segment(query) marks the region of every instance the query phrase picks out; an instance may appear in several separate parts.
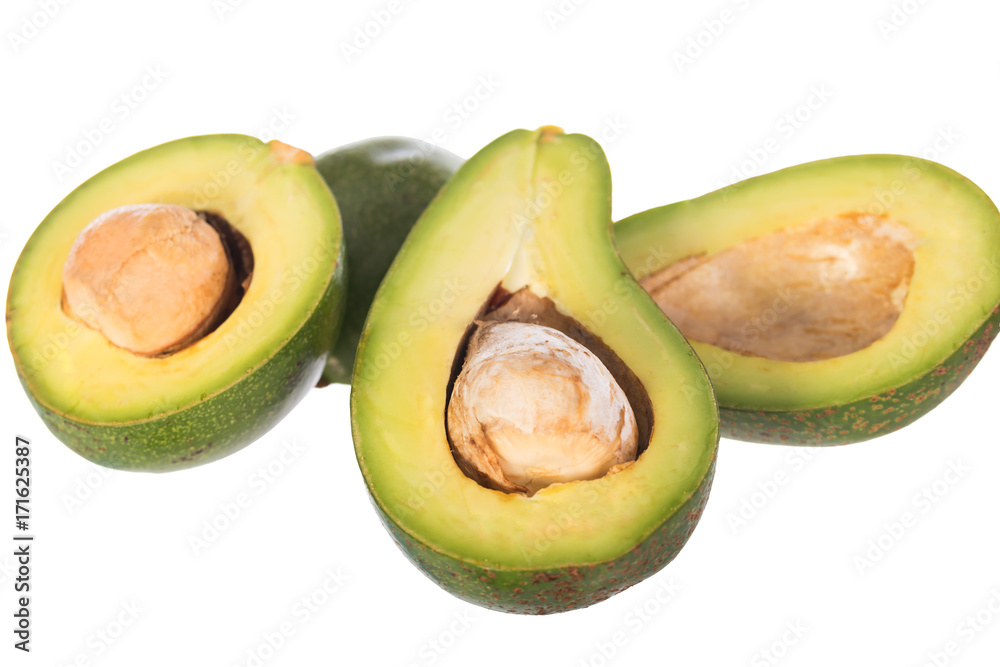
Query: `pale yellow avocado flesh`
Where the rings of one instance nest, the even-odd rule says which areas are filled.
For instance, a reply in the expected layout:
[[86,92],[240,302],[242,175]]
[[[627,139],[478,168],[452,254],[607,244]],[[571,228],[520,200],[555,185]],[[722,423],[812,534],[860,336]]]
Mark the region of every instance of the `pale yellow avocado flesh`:
[[[605,561],[628,552],[658,527],[702,484],[714,458],[718,426],[714,397],[703,370],[684,340],[630,276],[614,250],[610,236],[610,175],[602,151],[590,138],[545,128],[537,132],[515,131],[493,142],[460,170],[417,223],[380,288],[366,325],[353,378],[352,413],[357,456],[375,502],[395,524],[437,551],[498,568],[538,567]],[[487,489],[462,474],[450,450],[444,418],[454,360],[470,323],[499,285],[511,292],[527,285],[536,295],[550,298],[561,312],[581,322],[635,372],[650,397],[656,421],[648,447],[630,468],[598,479],[550,486],[530,497]]]
[[[8,326],[12,348],[20,350],[22,376],[34,398],[56,413],[71,414],[78,421],[125,423],[184,408],[224,389],[264,362],[308,319],[337,262],[340,239],[337,226],[328,223],[338,215],[326,188],[307,155],[276,142],[269,145],[241,135],[216,135],[192,138],[148,150],[102,172],[65,199],[39,227],[18,263],[30,272],[31,285],[14,290],[7,308],[18,315]],[[104,211],[134,203],[168,203],[218,213],[243,234],[255,250],[252,282],[235,311],[214,331],[187,348],[164,358],[147,358],[113,346],[103,335],[71,319],[60,306],[63,265],[75,238],[88,223]],[[290,234],[288,220],[294,220],[299,229]]]

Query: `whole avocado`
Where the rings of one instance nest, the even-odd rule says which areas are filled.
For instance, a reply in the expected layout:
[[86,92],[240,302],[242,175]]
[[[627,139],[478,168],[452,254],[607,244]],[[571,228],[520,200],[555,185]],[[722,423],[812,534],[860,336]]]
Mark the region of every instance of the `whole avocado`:
[[402,137],[380,137],[357,142],[325,153],[316,160],[318,170],[335,196],[341,214],[349,273],[344,321],[341,333],[329,355],[321,383],[350,383],[356,349],[369,308],[381,281],[413,225],[437,193],[463,162],[462,158],[424,141]]

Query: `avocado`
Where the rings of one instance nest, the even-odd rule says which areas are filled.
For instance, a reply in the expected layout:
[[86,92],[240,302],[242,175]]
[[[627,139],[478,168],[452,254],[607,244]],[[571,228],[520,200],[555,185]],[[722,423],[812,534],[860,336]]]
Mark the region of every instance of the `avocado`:
[[354,363],[356,349],[370,304],[385,273],[416,220],[441,188],[463,162],[461,158],[430,143],[403,137],[381,137],[361,141],[332,150],[317,158],[317,168],[336,198],[341,213],[349,271],[344,321],[341,332],[328,358],[322,382],[349,384]]
[[613,247],[610,210],[611,180],[604,152],[591,138],[546,126],[535,132],[517,130],[498,138],[463,165],[419,219],[378,290],[362,335],[352,384],[351,409],[356,456],[375,508],[400,549],[428,577],[459,598],[496,610],[532,614],[560,612],[591,605],[649,577],[673,559],[693,531],[707,501],[718,444],[717,407],[708,377],[689,345],[627,271]]
[[33,406],[54,435],[76,453],[102,466],[135,471],[171,471],[217,460],[247,445],[273,427],[318,380],[342,316],[344,296],[343,247],[337,205],[307,153],[275,141],[265,144],[251,137],[232,134],[191,137],[163,144],[128,157],[85,181],[52,210],[30,237],[14,267],[6,307],[7,336],[18,376]]
[[748,180],[698,198],[639,213],[614,225],[618,248],[627,265],[693,345],[709,371],[720,402],[723,436],[748,441],[802,445],[834,445],[858,442],[892,432],[915,421],[949,396],[971,372],[998,333],[1000,294],[1000,215],[988,196],[969,180],[940,164],[899,155],[861,155],[812,162]]

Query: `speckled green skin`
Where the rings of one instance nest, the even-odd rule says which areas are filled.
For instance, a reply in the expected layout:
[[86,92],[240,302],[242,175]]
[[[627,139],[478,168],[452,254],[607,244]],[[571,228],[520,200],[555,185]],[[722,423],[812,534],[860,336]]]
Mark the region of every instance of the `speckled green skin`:
[[450,593],[464,600],[493,610],[514,613],[540,615],[563,612],[586,607],[609,598],[655,574],[673,560],[691,536],[702,515],[710,493],[715,467],[714,458],[702,481],[691,496],[667,519],[641,543],[618,558],[598,564],[569,565],[553,569],[495,569],[439,552],[404,531],[375,503],[380,519],[406,557],[427,576]]
[[[76,453],[97,464],[111,468],[134,471],[163,472],[189,468],[222,458],[251,443],[269,430],[296,405],[320,377],[329,347],[342,318],[343,248],[341,243],[341,257],[321,299],[306,322],[267,359],[247,371],[239,380],[220,392],[192,406],[147,420],[125,423],[95,423],[72,419],[39,403],[28,389],[20,366],[18,374],[31,402],[54,435]],[[216,436],[206,444],[205,433],[212,433]]]
[[978,330],[942,363],[919,378],[882,393],[846,404],[811,410],[769,412],[737,409],[720,405],[722,436],[745,441],[797,445],[840,445],[863,441],[895,431],[915,421],[941,403],[968,377],[1000,330],[1000,306],[998,306]]
[[342,331],[329,356],[323,376],[324,383],[350,383],[356,350],[370,305],[381,281],[416,220],[442,187],[464,161],[457,156],[426,142],[402,137],[382,137],[363,141],[330,151],[317,159],[317,168],[336,198],[341,215],[349,270],[346,310]]

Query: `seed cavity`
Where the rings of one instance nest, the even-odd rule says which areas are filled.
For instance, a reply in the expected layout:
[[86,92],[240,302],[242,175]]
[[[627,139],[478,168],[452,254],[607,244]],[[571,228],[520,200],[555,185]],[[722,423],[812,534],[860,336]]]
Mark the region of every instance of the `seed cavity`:
[[466,475],[483,486],[504,492],[530,495],[555,484],[594,479],[619,472],[633,463],[648,443],[652,425],[650,400],[638,380],[617,356],[576,321],[559,313],[551,300],[540,298],[525,289],[511,295],[498,289],[473,325],[458,356],[446,414],[446,426],[455,461]]
[[687,257],[643,279],[641,284],[686,337],[740,354],[790,362],[808,362],[840,357],[866,348],[890,332],[902,312],[915,266],[917,238],[909,228],[885,216],[850,214],[820,220],[751,239],[712,255]]

